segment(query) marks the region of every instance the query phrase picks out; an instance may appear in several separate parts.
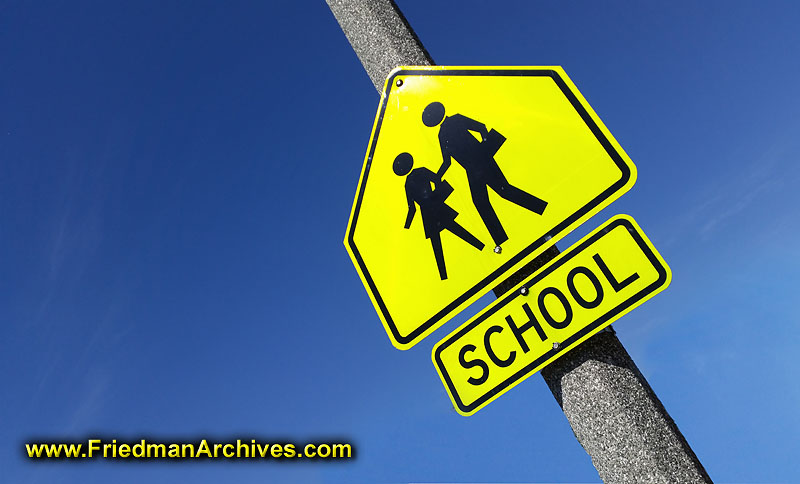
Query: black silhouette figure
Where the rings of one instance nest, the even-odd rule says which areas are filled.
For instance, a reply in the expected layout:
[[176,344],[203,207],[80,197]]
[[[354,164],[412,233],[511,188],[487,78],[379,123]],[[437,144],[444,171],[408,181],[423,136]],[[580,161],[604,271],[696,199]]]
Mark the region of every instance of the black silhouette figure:
[[[489,186],[503,198],[540,215],[544,212],[548,203],[510,184],[494,159],[495,154],[506,139],[503,135],[493,129],[488,132],[484,124],[460,114],[445,117],[445,108],[440,102],[432,102],[423,110],[422,121],[429,128],[441,124],[438,134],[443,159],[443,163],[437,173],[441,180],[451,163],[450,158],[455,160],[465,169],[473,203],[497,247],[509,239],[489,201],[488,190]],[[480,133],[482,141],[477,140],[469,131]]]
[[405,188],[408,205],[408,212],[405,223],[404,228],[409,229],[416,212],[416,203],[420,208],[425,235],[431,242],[441,281],[447,279],[447,275],[440,234],[444,230],[448,230],[452,233],[479,250],[483,250],[484,244],[455,221],[458,213],[445,203],[446,199],[453,191],[451,185],[426,168],[422,167],[412,170],[413,164],[413,157],[408,153],[402,153],[395,158],[393,165],[393,172],[399,176],[406,176]]

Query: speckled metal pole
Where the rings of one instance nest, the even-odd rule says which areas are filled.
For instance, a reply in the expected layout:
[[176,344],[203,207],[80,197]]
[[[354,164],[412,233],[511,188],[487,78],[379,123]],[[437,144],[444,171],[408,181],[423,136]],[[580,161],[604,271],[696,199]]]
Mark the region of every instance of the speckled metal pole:
[[604,483],[711,483],[710,478],[683,436],[613,331],[601,332],[543,369],[541,373],[568,419],[576,437],[590,457]]
[[[602,480],[607,484],[648,483],[711,483],[709,477],[685,439],[610,327],[608,327],[542,370],[541,373],[567,418],[577,439],[588,453]],[[381,92],[387,74],[398,65],[432,65],[433,61],[394,2],[389,0],[326,0],[329,6],[377,90]],[[553,247],[495,288],[495,295],[499,296],[556,256],[560,251]]]
[[326,0],[329,6],[376,89],[380,92],[389,72],[396,67],[403,65],[434,65],[433,61],[395,3],[389,0]]

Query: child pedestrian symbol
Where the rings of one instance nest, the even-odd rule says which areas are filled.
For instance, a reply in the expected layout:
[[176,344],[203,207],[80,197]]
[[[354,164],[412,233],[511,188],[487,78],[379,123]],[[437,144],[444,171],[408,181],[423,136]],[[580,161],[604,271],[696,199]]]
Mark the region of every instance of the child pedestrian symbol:
[[425,237],[431,241],[435,259],[441,280],[447,279],[447,275],[441,239],[441,232],[447,230],[477,249],[482,250],[484,244],[455,221],[458,214],[454,209],[446,204],[446,199],[453,191],[451,185],[426,168],[420,167],[412,170],[413,164],[413,157],[408,153],[402,153],[395,158],[393,165],[393,172],[399,176],[406,176],[405,189],[408,206],[408,212],[405,223],[404,228],[409,229],[416,212],[416,204],[420,207]]

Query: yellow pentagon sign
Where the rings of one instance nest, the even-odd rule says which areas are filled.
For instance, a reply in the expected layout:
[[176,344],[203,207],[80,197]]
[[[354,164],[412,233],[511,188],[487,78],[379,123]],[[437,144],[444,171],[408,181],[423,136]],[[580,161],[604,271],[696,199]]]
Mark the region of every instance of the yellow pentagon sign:
[[635,183],[636,171],[631,161],[560,67],[434,67],[402,67],[391,72],[384,87],[345,238],[345,245],[393,344],[402,350],[412,346],[471,303],[629,189]]
[[457,411],[466,416],[471,415],[547,365],[667,287],[671,279],[670,269],[632,218],[618,215],[547,264],[539,271],[439,342],[433,349],[432,359]]

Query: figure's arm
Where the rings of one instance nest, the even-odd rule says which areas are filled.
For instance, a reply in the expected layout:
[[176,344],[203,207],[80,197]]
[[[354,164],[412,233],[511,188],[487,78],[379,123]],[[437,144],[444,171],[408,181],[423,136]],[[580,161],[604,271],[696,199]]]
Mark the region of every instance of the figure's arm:
[[450,158],[451,158],[449,153],[443,143],[441,147],[443,162],[441,166],[436,173],[437,177],[441,180],[451,163]]
[[406,219],[404,226],[405,229],[409,229],[412,221],[414,217],[416,210],[415,203],[414,201],[406,189],[407,200],[408,206],[408,211]]
[[478,132],[481,136],[484,142],[488,137],[488,132],[486,126],[482,123],[467,117],[464,117],[463,120],[468,130]]

